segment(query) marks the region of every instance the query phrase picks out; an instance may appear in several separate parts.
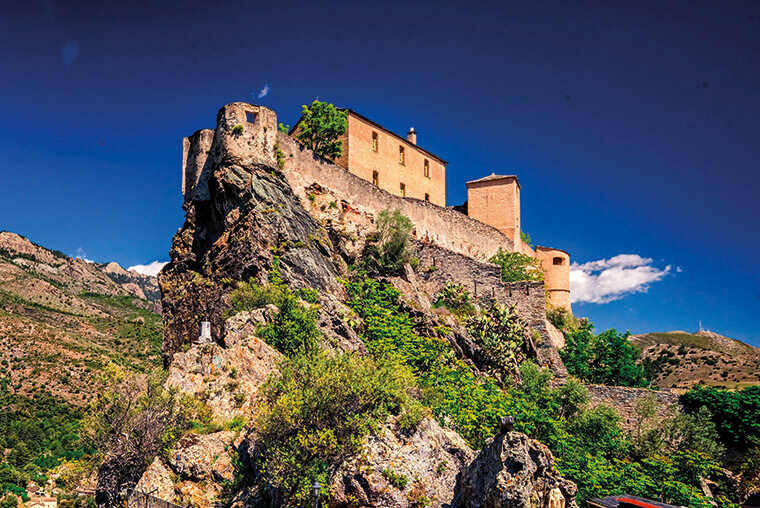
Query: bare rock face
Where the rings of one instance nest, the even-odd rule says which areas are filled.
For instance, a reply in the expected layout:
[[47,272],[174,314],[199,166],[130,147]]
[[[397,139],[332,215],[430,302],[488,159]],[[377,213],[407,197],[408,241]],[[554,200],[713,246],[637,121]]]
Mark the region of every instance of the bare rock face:
[[[257,402],[259,387],[277,368],[281,355],[257,337],[250,335],[254,329],[249,312],[246,316],[233,317],[229,320],[227,326],[230,330],[222,340],[230,346],[225,348],[215,343],[194,345],[187,352],[177,353],[169,370],[167,385],[177,388],[181,392],[194,395],[203,399],[211,409],[214,417],[221,422],[227,421],[237,416],[250,417]],[[240,327],[240,331],[229,324],[229,323]]]
[[237,433],[230,431],[224,431],[206,435],[189,434],[181,438],[170,454],[170,464],[173,470],[182,477],[197,481],[209,479],[220,482],[232,480],[234,471],[230,455],[228,451],[235,439]]
[[554,468],[553,456],[547,447],[539,442],[517,432],[508,432],[496,436],[486,443],[476,458],[466,468],[463,472],[461,484],[461,506],[472,508],[530,507],[535,508],[576,508],[575,497],[577,490],[575,484],[563,478]]
[[174,502],[175,498],[175,488],[171,470],[166,466],[160,457],[156,457],[136,485],[134,490],[143,493],[152,493],[151,495],[169,502]]
[[[344,463],[334,477],[331,487],[331,507],[367,506],[378,507],[409,507],[420,506],[441,507],[452,506],[457,494],[457,479],[460,471],[476,454],[457,433],[441,427],[433,420],[426,417],[414,432],[405,432],[392,421],[382,427],[376,435],[369,436],[361,453],[354,459]],[[394,478],[402,478],[407,482],[403,487]]]

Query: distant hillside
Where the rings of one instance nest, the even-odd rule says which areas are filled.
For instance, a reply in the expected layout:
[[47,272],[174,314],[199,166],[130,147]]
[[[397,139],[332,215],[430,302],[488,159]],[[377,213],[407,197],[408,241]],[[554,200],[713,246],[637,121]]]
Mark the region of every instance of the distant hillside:
[[641,348],[643,361],[655,372],[654,382],[657,386],[665,388],[673,387],[688,388],[702,381],[708,385],[721,385],[729,388],[760,384],[760,349],[730,338],[708,331],[700,331],[692,334],[682,331],[634,335],[630,337],[631,342]]
[[162,331],[158,288],[155,278],[127,271],[115,263],[98,264],[68,257],[59,252],[43,248],[14,233],[0,232],[0,377],[9,394],[27,396],[45,391],[76,405],[85,404],[95,396],[101,367],[109,363],[117,364],[129,371],[144,371],[159,364]]

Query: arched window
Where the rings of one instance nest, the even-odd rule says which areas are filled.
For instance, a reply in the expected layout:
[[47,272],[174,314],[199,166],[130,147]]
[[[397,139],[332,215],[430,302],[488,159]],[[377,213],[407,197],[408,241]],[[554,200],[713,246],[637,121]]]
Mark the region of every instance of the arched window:
[[553,260],[553,265],[563,265],[564,263],[564,259],[561,257],[554,257]]

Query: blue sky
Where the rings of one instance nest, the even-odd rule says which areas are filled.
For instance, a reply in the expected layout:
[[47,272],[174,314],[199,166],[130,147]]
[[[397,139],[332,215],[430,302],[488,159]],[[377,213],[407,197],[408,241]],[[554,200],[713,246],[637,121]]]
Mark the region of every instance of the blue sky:
[[[760,6],[759,2],[644,1],[316,3],[306,2],[68,2],[8,2],[0,19],[0,151],[0,228],[20,233],[45,246],[97,261],[116,261],[126,266],[167,260],[172,235],[182,224],[180,185],[181,139],[197,129],[213,126],[217,109],[231,101],[255,101],[275,110],[284,123],[294,124],[301,106],[317,97],[356,110],[401,134],[414,125],[420,145],[450,161],[448,172],[449,205],[465,200],[465,181],[492,173],[518,173],[522,186],[522,223],[536,243],[566,249],[592,278],[577,294],[603,303],[575,303],[574,312],[593,319],[598,327],[641,332],[704,327],[760,346],[760,203]],[[253,97],[268,85],[269,93],[260,99]]]

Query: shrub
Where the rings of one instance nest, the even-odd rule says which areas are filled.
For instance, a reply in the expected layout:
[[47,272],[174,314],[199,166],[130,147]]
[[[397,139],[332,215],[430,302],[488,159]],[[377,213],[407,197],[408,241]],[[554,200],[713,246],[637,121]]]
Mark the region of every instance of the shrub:
[[298,356],[314,351],[317,347],[318,341],[321,335],[316,323],[319,316],[320,310],[318,306],[305,307],[301,304],[297,295],[286,289],[278,303],[279,310],[272,322],[261,327],[258,331],[259,336],[268,344],[287,356]]
[[278,305],[283,297],[283,288],[269,284],[262,285],[257,283],[255,279],[251,278],[248,282],[239,282],[235,290],[232,291],[229,298],[231,309],[227,315],[233,315],[238,312],[251,311],[269,304]]
[[489,259],[490,262],[499,265],[501,269],[502,282],[535,281],[540,281],[544,280],[544,272],[540,261],[532,257],[515,252],[508,253],[499,248],[496,254]]
[[406,263],[410,261],[411,251],[409,245],[413,224],[409,218],[405,216],[398,210],[385,209],[379,213],[376,220],[377,233],[377,245],[373,244],[369,245],[366,253],[365,268],[372,273],[378,273],[386,275],[394,275],[400,273]]
[[278,126],[279,133],[280,132],[284,134],[288,134],[290,130],[290,126],[282,123],[279,123]]
[[531,238],[529,234],[522,230],[521,229],[520,234],[521,240],[530,247],[533,248],[534,246],[532,242]]
[[243,125],[239,124],[238,124],[233,127],[232,132],[235,135],[239,135],[243,133],[244,129]]
[[572,315],[572,313],[565,308],[561,307],[548,308],[546,314],[547,318],[558,330],[562,331],[567,330],[574,331],[578,329],[580,325],[579,320]]
[[433,307],[445,307],[458,316],[463,316],[475,314],[475,307],[472,302],[470,292],[461,285],[451,282],[447,282],[442,290],[436,294],[433,303]]
[[264,403],[256,427],[262,448],[263,472],[273,486],[279,489],[285,499],[283,503],[299,504],[309,500],[311,484],[316,480],[325,485],[334,466],[360,449],[363,438],[390,414],[403,413],[407,406],[416,404],[410,394],[414,385],[413,377],[408,370],[392,362],[376,362],[369,356],[362,357],[348,353],[333,355],[323,352],[282,361],[279,375],[272,377],[263,387]]
[[408,483],[408,478],[403,474],[394,472],[394,471],[388,468],[384,468],[381,473],[384,478],[393,486],[399,490],[404,490]]
[[475,341],[484,348],[492,363],[504,371],[516,373],[518,360],[525,356],[520,354],[523,343],[523,328],[513,307],[507,308],[493,301],[480,315],[468,319],[467,328]]

